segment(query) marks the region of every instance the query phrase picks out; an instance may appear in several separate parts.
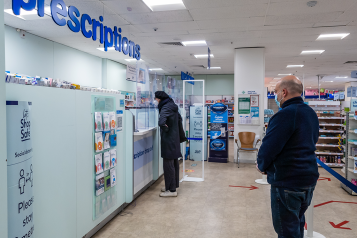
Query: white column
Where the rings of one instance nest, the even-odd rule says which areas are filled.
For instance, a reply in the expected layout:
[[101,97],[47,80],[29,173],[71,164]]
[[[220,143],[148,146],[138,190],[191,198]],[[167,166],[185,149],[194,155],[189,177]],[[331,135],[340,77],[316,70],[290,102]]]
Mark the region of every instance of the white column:
[[[264,94],[265,86],[264,88],[265,68],[265,58],[264,54],[265,50],[264,48],[241,48],[235,49],[234,68],[234,83],[235,109],[234,113],[235,119],[234,139],[238,139],[238,132],[242,132],[245,131],[249,132],[253,132],[262,137],[263,130],[264,124],[264,101],[268,98],[264,98],[265,92]],[[259,114],[260,124],[259,126],[243,125],[238,124],[239,120],[238,113],[238,95],[243,94],[243,90],[246,95],[248,91],[255,91],[260,94],[259,99]],[[253,163],[256,159],[256,153],[246,153],[242,152],[244,153],[240,153],[240,162],[251,162]],[[237,147],[234,142],[234,156],[235,162],[237,159],[237,155],[236,151]]]
[[[8,237],[7,209],[7,160],[6,162],[7,156],[7,148],[6,125],[6,92],[4,76],[5,70],[5,60],[4,37],[4,12],[0,10],[0,55],[2,56],[0,59],[0,70],[1,74],[0,85],[0,180],[3,187],[0,193],[0,229],[2,237]],[[4,1],[0,0],[0,5],[4,6]]]

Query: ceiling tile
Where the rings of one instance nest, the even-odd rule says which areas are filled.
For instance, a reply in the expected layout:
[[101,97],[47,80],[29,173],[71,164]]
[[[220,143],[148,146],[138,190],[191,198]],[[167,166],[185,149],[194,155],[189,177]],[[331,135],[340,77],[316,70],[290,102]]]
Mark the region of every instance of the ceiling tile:
[[121,15],[122,17],[132,24],[146,24],[159,23],[178,22],[193,21],[192,17],[191,16],[187,10],[184,10],[180,11],[162,11],[146,13],[125,14]]
[[213,20],[220,19],[241,18],[248,17],[265,16],[268,5],[269,4],[257,4],[251,5],[253,4],[249,5],[238,6],[222,7],[211,8],[195,9],[189,11],[194,19],[195,20]]
[[200,29],[210,29],[231,28],[236,28],[254,26],[263,26],[265,17],[252,17],[250,18],[243,18],[227,19],[213,20],[197,21],[198,26],[199,24]]
[[315,14],[305,14],[293,15],[273,16],[267,16],[266,18],[265,25],[279,25],[298,24],[313,23],[326,22],[330,22],[335,20],[338,16],[342,14],[342,12],[332,12],[328,14],[323,13]]
[[189,10],[194,9],[214,8],[221,7],[229,7],[245,5],[254,4],[268,3],[270,1],[268,0],[226,0],[222,1],[212,0],[183,0],[183,1],[185,5]]

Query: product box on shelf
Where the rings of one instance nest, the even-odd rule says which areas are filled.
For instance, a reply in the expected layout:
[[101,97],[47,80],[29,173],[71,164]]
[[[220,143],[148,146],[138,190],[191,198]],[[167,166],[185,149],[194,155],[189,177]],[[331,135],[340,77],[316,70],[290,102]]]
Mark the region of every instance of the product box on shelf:
[[99,174],[103,172],[103,158],[102,153],[98,153],[100,154],[95,155],[95,166],[96,174]]
[[102,152],[103,150],[103,137],[102,132],[99,132],[95,133],[95,151],[98,152]]
[[109,151],[105,152],[104,153],[104,164],[103,168],[104,166],[104,171],[106,171],[110,169],[111,159],[111,155]]

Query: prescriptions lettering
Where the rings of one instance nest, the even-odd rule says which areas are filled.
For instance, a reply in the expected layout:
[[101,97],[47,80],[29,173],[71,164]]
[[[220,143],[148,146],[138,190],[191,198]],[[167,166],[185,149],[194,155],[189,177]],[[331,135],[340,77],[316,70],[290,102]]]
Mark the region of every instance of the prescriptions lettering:
[[[59,26],[67,25],[70,30],[76,33],[81,31],[84,37],[88,38],[92,38],[93,42],[97,40],[97,35],[99,32],[99,40],[101,44],[104,44],[104,50],[107,51],[109,47],[114,47],[115,51],[122,52],[127,55],[138,60],[141,58],[140,49],[140,45],[134,43],[121,35],[122,30],[115,25],[113,28],[103,25],[104,18],[101,15],[98,22],[96,19],[92,19],[88,14],[82,14],[82,16],[77,8],[69,5],[68,10],[63,0],[52,0],[50,5],[52,18],[55,23]],[[12,7],[14,15],[20,15],[20,10],[23,9],[29,11],[36,9],[36,2],[37,4],[38,17],[44,17],[45,13],[45,5],[44,0],[20,0],[12,0]],[[86,24],[91,25],[93,30],[86,30]],[[65,17],[68,16],[70,20],[66,21]]]

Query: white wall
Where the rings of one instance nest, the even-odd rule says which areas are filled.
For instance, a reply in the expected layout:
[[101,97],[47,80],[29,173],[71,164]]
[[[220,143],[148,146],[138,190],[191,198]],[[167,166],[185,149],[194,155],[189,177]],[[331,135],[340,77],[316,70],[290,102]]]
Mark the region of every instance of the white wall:
[[106,68],[106,74],[102,74],[107,77],[106,80],[103,77],[103,82],[107,81],[106,82],[106,84],[108,89],[112,89],[131,92],[136,92],[136,83],[129,81],[126,80],[126,65],[121,64],[110,60],[102,59],[107,62],[102,64],[106,66],[103,66],[103,72]]
[[[0,193],[0,229],[2,237],[8,237],[7,209],[7,160],[6,162],[7,154],[7,148],[6,125],[6,96],[5,81],[3,78],[0,82],[0,180],[2,184],[2,189]],[[4,12],[0,10],[0,55],[4,55]],[[0,56],[0,72],[4,72],[5,66],[5,58]],[[0,3],[3,7],[4,2],[5,1],[1,0]]]
[[5,69],[13,73],[17,73],[32,76],[39,76],[53,78],[57,78],[85,86],[98,87],[102,87],[102,60],[101,58],[54,42],[31,34],[27,32],[24,39],[22,39],[16,29],[5,25]]

